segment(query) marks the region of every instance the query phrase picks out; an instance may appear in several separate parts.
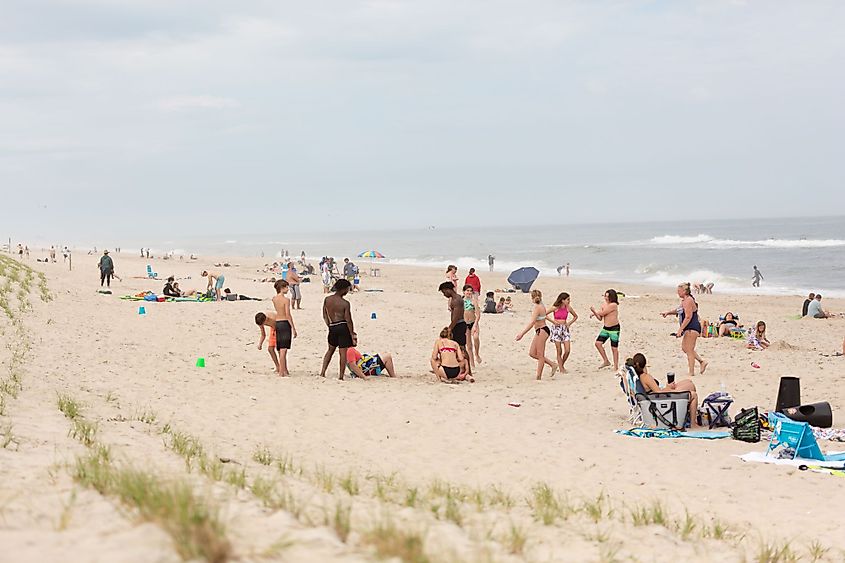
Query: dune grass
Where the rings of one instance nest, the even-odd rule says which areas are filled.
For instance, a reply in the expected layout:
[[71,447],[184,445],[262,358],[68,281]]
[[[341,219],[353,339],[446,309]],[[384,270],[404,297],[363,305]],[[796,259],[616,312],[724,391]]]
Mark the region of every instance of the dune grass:
[[372,547],[378,557],[384,559],[397,558],[404,563],[428,563],[432,561],[424,550],[424,534],[411,529],[398,528],[393,521],[389,519],[380,522],[361,536],[363,543]]
[[73,398],[65,394],[57,394],[57,404],[60,411],[69,419],[73,420],[80,416],[81,410],[80,404]]

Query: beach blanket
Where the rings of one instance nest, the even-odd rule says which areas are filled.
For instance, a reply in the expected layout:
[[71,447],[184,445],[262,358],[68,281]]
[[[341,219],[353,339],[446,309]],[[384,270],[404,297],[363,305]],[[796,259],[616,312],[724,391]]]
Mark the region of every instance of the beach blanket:
[[[164,302],[211,302],[216,301],[212,298],[209,298],[203,295],[195,297],[167,297]],[[144,297],[136,295],[125,295],[120,297],[121,300],[138,301],[147,301]]]
[[685,438],[708,439],[715,439],[730,438],[730,432],[726,431],[718,431],[714,432],[706,431],[691,431],[681,432],[676,430],[662,429],[638,428],[633,428],[629,430],[616,430],[615,433],[622,435],[643,438]]
[[[829,469],[845,469],[845,460],[835,461],[821,461],[812,459],[798,458],[792,459],[767,456],[765,452],[751,452],[746,454],[735,456],[746,462],[754,462],[797,467],[805,466],[812,467],[817,467]],[[831,455],[835,455],[841,452],[831,452]]]

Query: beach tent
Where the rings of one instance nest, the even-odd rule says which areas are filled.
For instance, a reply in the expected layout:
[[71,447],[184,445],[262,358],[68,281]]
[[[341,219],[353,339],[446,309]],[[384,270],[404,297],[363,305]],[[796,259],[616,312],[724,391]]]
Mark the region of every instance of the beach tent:
[[540,271],[533,267],[522,267],[512,272],[509,276],[507,280],[515,289],[518,289],[527,294],[530,290],[532,285],[539,275]]

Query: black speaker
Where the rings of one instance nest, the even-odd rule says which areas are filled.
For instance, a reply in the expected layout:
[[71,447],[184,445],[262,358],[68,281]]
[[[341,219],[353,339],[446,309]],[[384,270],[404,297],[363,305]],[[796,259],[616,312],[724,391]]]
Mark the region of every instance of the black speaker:
[[786,407],[796,407],[801,405],[800,392],[800,379],[797,377],[791,377],[787,376],[780,379],[779,389],[776,402],[776,412],[783,412]]
[[833,417],[831,407],[828,402],[820,402],[816,403],[786,408],[785,408],[782,413],[793,420],[800,422],[806,422],[812,426],[822,428],[829,428],[833,426]]

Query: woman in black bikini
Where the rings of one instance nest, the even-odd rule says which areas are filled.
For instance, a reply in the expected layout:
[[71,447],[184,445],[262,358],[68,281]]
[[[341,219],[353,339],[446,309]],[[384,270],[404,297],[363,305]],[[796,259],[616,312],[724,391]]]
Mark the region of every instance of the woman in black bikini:
[[526,333],[533,328],[535,332],[529,350],[530,357],[537,360],[536,380],[540,380],[546,363],[551,367],[552,371],[551,375],[554,376],[558,368],[557,364],[545,357],[545,347],[550,334],[550,331],[546,323],[547,308],[542,304],[542,293],[538,290],[532,290],[530,295],[534,304],[531,315],[531,319],[526,326],[523,331],[516,336],[516,341],[520,341]]
[[444,327],[441,331],[439,337],[435,342],[431,357],[432,373],[436,374],[440,381],[450,383],[466,380],[474,382],[472,376],[468,374],[465,368],[465,359],[462,351],[458,343],[452,340],[449,327]]

